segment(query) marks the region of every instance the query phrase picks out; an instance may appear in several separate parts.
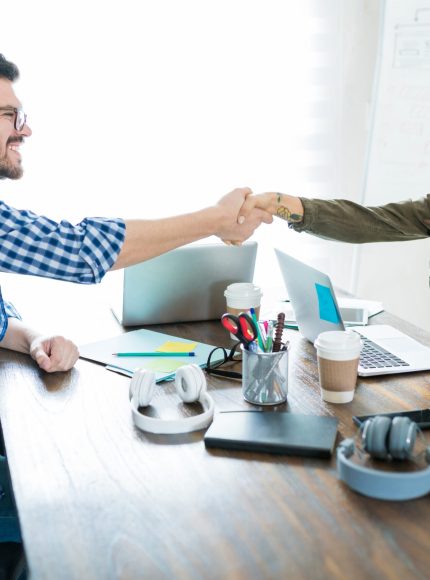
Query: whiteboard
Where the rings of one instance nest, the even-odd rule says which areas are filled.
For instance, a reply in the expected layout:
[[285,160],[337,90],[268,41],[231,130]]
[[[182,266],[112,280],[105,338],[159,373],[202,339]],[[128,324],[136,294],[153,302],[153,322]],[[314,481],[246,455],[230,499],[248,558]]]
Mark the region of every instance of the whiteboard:
[[[383,5],[378,58],[372,107],[372,128],[370,134],[362,201],[366,205],[374,206],[410,198],[418,198],[430,193],[430,1],[386,0]],[[430,240],[384,244],[370,244],[362,247],[358,258],[356,292],[368,298],[381,300],[386,308],[406,319],[430,330],[430,303],[429,274]]]

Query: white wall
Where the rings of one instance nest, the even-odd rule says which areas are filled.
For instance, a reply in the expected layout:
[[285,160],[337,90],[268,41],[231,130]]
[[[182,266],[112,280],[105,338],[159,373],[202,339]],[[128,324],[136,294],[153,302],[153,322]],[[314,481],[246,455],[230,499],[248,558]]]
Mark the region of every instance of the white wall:
[[[26,175],[18,183],[2,182],[0,196],[11,204],[74,221],[86,215],[112,215],[154,217],[191,210],[214,202],[219,196],[237,185],[250,185],[255,191],[272,189],[315,197],[361,199],[377,42],[381,0],[313,0],[289,2],[282,0],[221,0],[213,4],[196,0],[150,2],[86,0],[64,3],[48,0],[24,0],[8,5],[7,21],[19,23],[19,35],[13,26],[3,27],[1,50],[21,67],[22,79],[17,87],[34,133],[24,149]],[[279,246],[329,272],[337,285],[354,290],[354,247],[288,231],[279,219],[273,226],[261,228],[255,237],[260,243],[256,281],[280,285],[281,279],[272,255],[272,246]],[[384,280],[377,283],[384,293]]]
[[[19,23],[19,35],[14,26],[3,27],[1,51],[19,65],[23,76],[17,87],[34,133],[24,149],[25,179],[1,184],[1,197],[11,204],[75,222],[86,215],[108,215],[156,217],[192,210],[214,202],[219,196],[238,185],[249,185],[256,191],[273,190],[329,197],[339,193],[339,115],[342,86],[341,77],[341,0],[312,0],[288,2],[281,0],[221,0],[211,3],[198,0],[160,0],[153,2],[81,0],[63,4],[54,0],[24,0],[8,5],[7,21]],[[256,277],[259,282],[278,284],[281,280],[271,246],[278,245],[297,254],[321,260],[325,246],[305,235],[291,233],[279,219],[274,226],[261,228],[255,237],[260,243]],[[349,280],[330,251],[330,257],[320,262],[332,266],[342,282]]]
[[[430,60],[427,54],[427,47],[430,40],[430,2],[425,0],[405,2],[401,0],[387,0],[381,30],[381,41],[377,79],[373,101],[374,106],[372,128],[363,201],[367,205],[377,205],[410,198],[418,198],[427,194],[430,177],[430,108],[428,101],[430,86]],[[383,301],[387,309],[430,331],[429,259],[430,255],[430,243],[427,239],[421,241],[384,244],[369,244],[361,249],[358,265],[357,288],[359,292],[371,298]]]
[[[362,201],[364,175],[367,161],[366,156],[371,127],[371,108],[377,52],[379,37],[382,0],[351,0],[341,3],[339,13],[337,49],[339,61],[339,99],[334,101],[334,106],[339,106],[339,115],[332,120],[338,124],[338,139],[334,163],[337,173],[334,187],[325,189],[316,187],[310,190],[309,197],[322,197],[327,199],[339,197],[359,202]],[[336,285],[349,291],[356,292],[357,246],[312,238],[312,252],[308,260],[316,267],[328,272]],[[367,297],[365,292],[362,297]]]

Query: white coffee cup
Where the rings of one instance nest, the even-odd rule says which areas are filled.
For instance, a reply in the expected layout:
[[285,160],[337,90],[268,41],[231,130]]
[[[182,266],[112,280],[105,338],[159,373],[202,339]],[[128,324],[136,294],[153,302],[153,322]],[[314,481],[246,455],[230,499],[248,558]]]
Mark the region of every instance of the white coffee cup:
[[231,283],[225,290],[224,295],[226,299],[227,311],[228,312],[236,315],[242,312],[247,311],[251,308],[255,309],[257,320],[259,316],[261,302],[262,292],[260,287],[252,283]]
[[352,331],[328,331],[320,334],[317,338],[314,344],[317,350],[318,365],[322,399],[328,402],[335,403],[346,403],[353,400],[355,388],[357,380],[357,372],[362,343],[358,334]]

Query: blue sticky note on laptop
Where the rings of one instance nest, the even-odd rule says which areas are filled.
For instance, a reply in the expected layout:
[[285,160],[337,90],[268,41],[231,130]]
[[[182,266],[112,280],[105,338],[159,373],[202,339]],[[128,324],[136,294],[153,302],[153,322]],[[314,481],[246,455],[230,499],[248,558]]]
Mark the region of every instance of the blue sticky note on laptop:
[[336,324],[340,322],[339,314],[336,306],[330,287],[315,283],[315,286],[318,298],[319,312],[320,319]]

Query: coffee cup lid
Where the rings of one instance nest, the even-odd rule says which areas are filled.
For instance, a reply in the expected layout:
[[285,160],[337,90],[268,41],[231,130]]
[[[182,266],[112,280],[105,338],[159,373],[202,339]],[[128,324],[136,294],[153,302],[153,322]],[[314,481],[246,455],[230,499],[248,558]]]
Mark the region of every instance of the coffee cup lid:
[[360,337],[356,332],[347,330],[345,331],[327,331],[319,334],[313,345],[319,350],[341,352],[346,354],[350,352],[353,353],[360,352],[362,344]]
[[235,297],[251,298],[262,297],[262,292],[260,287],[252,283],[233,283],[228,286],[224,292],[224,297],[228,297],[237,298]]

